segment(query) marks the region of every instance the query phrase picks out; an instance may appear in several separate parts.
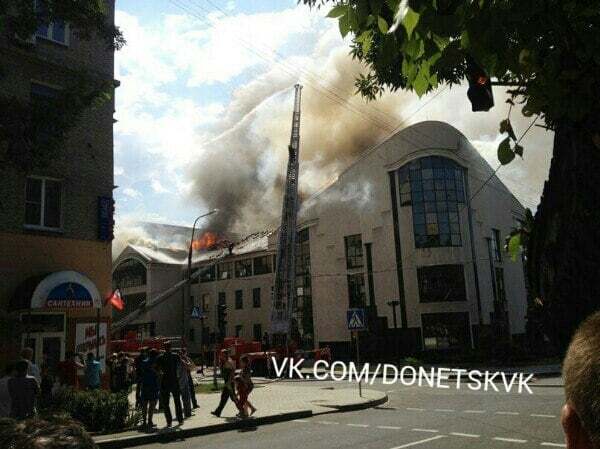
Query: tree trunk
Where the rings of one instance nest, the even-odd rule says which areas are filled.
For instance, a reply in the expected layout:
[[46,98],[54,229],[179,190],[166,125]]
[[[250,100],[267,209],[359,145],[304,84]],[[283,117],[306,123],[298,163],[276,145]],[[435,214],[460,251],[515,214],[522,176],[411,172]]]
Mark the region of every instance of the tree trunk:
[[545,184],[541,202],[536,213],[528,251],[528,272],[533,295],[542,301],[544,331],[560,352],[564,350],[578,324],[587,316],[600,308],[600,292],[598,288],[600,277],[600,149],[595,146],[591,132],[598,133],[597,120],[590,120],[591,126],[561,123],[556,128],[552,160],[548,180]]

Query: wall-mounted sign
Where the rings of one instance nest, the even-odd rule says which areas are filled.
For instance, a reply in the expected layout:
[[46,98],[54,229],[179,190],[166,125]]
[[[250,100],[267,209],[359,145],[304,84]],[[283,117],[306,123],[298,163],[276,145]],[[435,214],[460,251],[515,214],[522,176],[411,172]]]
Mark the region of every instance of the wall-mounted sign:
[[46,302],[46,308],[84,308],[93,307],[93,300],[89,291],[81,285],[75,282],[65,282],[54,287],[48,295]]
[[92,352],[96,356],[96,349],[99,341],[99,353],[102,370],[103,372],[105,369],[106,349],[107,337],[107,323],[100,323],[99,330],[99,336],[96,335],[97,331],[97,323],[93,322],[89,322],[87,323],[77,323],[76,327],[75,352],[80,353],[85,357],[88,352]]
[[31,309],[42,308],[99,308],[103,305],[100,294],[94,283],[88,278],[82,274],[74,271],[60,271],[52,274],[43,279],[38,285],[32,294],[31,303]]

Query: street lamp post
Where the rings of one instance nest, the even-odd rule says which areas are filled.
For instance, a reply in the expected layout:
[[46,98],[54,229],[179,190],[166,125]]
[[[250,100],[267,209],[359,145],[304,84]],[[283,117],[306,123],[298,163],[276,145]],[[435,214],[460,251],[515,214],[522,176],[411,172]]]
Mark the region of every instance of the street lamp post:
[[197,217],[194,222],[192,229],[191,238],[189,246],[188,257],[187,271],[186,278],[186,290],[183,297],[182,312],[182,342],[186,337],[186,325],[187,317],[186,315],[188,308],[187,306],[191,303],[191,273],[192,255],[194,238],[195,230],[197,224],[200,219],[216,213],[218,212],[218,209],[213,209],[208,212]]
[[395,356],[397,363],[399,360],[398,342],[397,329],[397,319],[396,308],[400,305],[400,301],[398,300],[391,300],[387,302],[388,306],[392,307],[393,315],[394,336]]

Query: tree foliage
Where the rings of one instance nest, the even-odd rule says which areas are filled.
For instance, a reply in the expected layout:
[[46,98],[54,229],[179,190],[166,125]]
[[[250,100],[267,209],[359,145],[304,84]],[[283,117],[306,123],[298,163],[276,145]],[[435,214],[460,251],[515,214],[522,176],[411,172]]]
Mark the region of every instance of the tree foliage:
[[600,0],[384,0],[301,0],[312,7],[330,6],[329,17],[337,19],[342,36],[351,35],[351,54],[366,65],[368,72],[356,80],[358,91],[368,99],[376,99],[384,90],[411,89],[420,96],[437,87],[441,83],[456,84],[465,80],[467,61],[470,57],[498,82],[513,86],[508,91],[526,116],[539,115],[551,129],[560,121],[580,122],[598,111],[600,96],[597,81],[600,77]]

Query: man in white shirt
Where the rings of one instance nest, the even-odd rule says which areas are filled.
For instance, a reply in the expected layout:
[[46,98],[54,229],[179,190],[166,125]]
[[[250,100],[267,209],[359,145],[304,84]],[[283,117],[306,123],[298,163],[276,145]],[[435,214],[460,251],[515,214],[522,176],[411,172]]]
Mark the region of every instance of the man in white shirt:
[[14,365],[11,364],[6,367],[2,377],[0,379],[0,418],[5,418],[10,416],[11,406],[11,400],[8,388],[8,382],[10,378],[14,375]]
[[39,385],[41,383],[41,375],[39,367],[32,361],[33,357],[33,349],[26,347],[21,351],[21,355],[22,359],[27,361],[29,366],[27,374],[35,378]]

